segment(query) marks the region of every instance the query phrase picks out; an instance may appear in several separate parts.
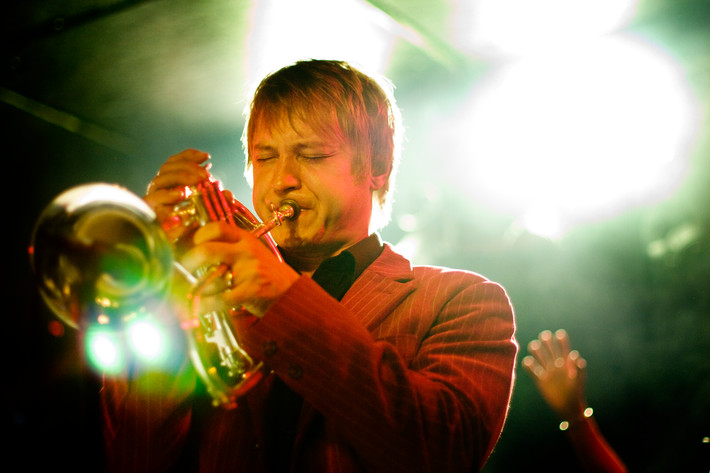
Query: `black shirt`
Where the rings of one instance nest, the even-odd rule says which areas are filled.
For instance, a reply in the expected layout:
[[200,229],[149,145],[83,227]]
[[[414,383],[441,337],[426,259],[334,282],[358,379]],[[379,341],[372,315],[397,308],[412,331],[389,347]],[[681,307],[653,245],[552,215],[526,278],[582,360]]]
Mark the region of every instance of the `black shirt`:
[[383,244],[377,234],[372,234],[338,255],[324,260],[313,274],[312,279],[316,282],[332,296],[338,300],[340,300],[360,274],[380,255],[383,249]]

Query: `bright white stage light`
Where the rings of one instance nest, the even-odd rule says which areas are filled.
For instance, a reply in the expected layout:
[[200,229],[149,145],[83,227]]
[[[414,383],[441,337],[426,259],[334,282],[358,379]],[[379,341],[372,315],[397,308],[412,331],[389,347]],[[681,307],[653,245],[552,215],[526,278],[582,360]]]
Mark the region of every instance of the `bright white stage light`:
[[478,54],[489,56],[530,54],[546,48],[600,36],[619,29],[626,25],[636,12],[638,0],[478,0],[470,4],[471,11],[462,11],[456,16],[454,28],[457,44]]
[[256,3],[252,13],[251,30],[249,37],[249,74],[251,82],[259,80],[266,74],[295,61],[309,58],[346,60],[359,65],[370,71],[382,73],[388,63],[392,46],[396,37],[408,34],[403,28],[381,11],[363,0],[304,0],[300,1],[282,0],[265,0]]
[[667,195],[682,178],[697,123],[697,106],[676,65],[658,50],[637,40],[619,37],[606,37],[591,41],[582,47],[553,55],[529,57],[503,68],[481,83],[458,120],[455,134],[468,140],[454,153],[465,160],[461,161],[463,184],[479,199],[520,215],[531,231],[542,222],[536,216],[544,216],[546,229],[558,224],[557,235],[573,224],[613,214]]

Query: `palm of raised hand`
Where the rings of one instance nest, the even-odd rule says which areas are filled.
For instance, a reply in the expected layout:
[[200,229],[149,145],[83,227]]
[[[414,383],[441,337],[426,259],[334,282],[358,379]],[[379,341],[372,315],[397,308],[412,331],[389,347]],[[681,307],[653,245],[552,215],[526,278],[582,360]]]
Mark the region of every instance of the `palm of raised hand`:
[[528,346],[529,355],[523,359],[522,364],[532,377],[543,398],[562,419],[571,420],[581,416],[586,406],[584,393],[585,373],[586,363],[576,350],[570,350],[569,338],[564,330],[559,330],[553,334],[549,331],[543,331],[536,340],[531,341]]

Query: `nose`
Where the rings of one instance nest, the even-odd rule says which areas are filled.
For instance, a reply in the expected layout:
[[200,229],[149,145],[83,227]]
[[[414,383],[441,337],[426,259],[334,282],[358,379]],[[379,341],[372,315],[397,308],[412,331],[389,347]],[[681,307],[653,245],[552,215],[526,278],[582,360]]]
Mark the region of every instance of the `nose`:
[[285,158],[279,159],[273,176],[272,187],[277,194],[286,194],[290,191],[300,188],[300,174],[298,164],[295,159],[288,157],[283,157]]

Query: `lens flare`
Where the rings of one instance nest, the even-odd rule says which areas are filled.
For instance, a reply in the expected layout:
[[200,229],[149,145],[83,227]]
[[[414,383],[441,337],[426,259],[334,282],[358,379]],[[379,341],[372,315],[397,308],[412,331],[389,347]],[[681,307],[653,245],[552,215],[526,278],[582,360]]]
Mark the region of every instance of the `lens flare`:
[[125,368],[125,357],[122,349],[122,345],[118,336],[110,330],[90,330],[87,334],[86,344],[89,362],[97,371],[112,374],[118,373]]
[[146,320],[140,320],[131,324],[128,329],[128,338],[133,352],[142,359],[148,361],[158,361],[165,356],[167,349],[167,339],[160,327]]

